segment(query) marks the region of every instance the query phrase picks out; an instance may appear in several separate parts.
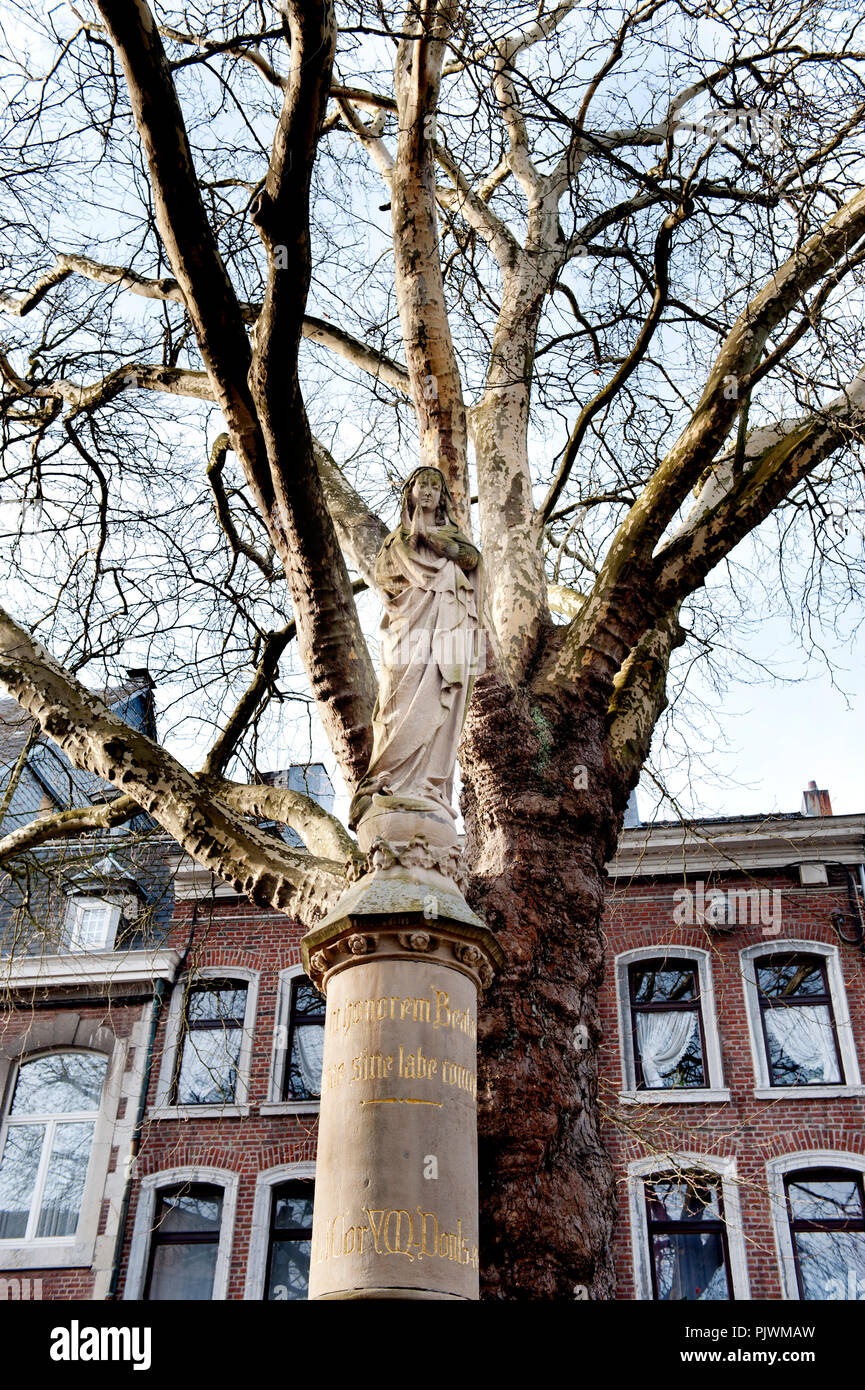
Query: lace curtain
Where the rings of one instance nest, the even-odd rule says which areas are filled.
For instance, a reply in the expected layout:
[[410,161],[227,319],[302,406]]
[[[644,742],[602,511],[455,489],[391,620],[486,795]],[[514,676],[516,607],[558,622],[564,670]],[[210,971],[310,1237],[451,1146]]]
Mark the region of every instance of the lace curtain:
[[764,1012],[768,1037],[798,1068],[815,1075],[825,1083],[838,1083],[841,1079],[839,1072],[832,1029],[827,1009],[820,1005],[809,1006],[804,1005],[768,1009]]
[[673,1072],[688,1049],[697,1026],[697,1014],[693,1011],[678,1010],[669,1012],[636,1013],[637,1038],[645,1085],[650,1088],[664,1088],[666,1078]]

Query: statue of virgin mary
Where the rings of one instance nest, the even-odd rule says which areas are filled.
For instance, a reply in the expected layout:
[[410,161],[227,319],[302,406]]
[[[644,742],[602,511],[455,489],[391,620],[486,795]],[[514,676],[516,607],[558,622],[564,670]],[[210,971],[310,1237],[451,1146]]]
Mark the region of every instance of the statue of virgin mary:
[[370,805],[373,795],[426,801],[456,817],[451,801],[457,748],[478,663],[478,627],[480,604],[480,552],[458,528],[454,505],[442,472],[423,466],[412,473],[403,486],[400,525],[386,537],[376,559],[375,580],[384,602],[378,699],[373,714],[373,748],[368,768],[351,803],[350,824],[354,827]]

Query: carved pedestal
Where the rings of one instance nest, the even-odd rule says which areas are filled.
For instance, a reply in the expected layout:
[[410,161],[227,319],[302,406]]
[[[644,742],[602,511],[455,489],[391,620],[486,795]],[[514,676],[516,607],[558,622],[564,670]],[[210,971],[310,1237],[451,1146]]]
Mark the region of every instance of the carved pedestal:
[[388,865],[367,873],[346,892],[334,912],[303,940],[304,967],[327,1001],[309,1299],[476,1299],[478,1295],[477,1091],[476,1054],[478,992],[489,983],[502,954],[491,933],[470,910],[453,882],[435,870],[402,863],[389,844],[375,862]]

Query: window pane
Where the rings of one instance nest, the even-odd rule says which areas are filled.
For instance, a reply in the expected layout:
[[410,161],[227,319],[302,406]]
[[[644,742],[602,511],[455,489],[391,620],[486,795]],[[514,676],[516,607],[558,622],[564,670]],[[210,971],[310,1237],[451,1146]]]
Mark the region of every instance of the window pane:
[[812,1300],[859,1299],[861,1290],[865,1294],[865,1232],[798,1232],[794,1234],[804,1298]]
[[708,1231],[704,1233],[660,1233],[654,1235],[652,1241],[657,1293],[657,1299],[665,1301],[690,1300],[708,1301],[725,1300],[730,1298],[725,1264],[723,1238],[720,1232]]
[[102,1086],[107,1066],[107,1057],[98,1054],[64,1053],[45,1056],[25,1064],[20,1068],[10,1113],[14,1116],[29,1114],[53,1114],[94,1111],[98,1109]]
[[195,1232],[219,1232],[223,1194],[222,1189],[213,1185],[197,1184],[191,1187],[161,1193],[157,1213],[156,1224],[159,1235]]
[[320,1098],[323,1058],[324,1028],[317,1024],[294,1027],[292,1034],[291,1052],[288,1061],[286,1081],[286,1094],[288,1098],[303,1100]]
[[705,1085],[701,1041],[697,1013],[689,1009],[668,1012],[654,1011],[636,1014],[636,1033],[644,1086],[648,1089],[701,1086]]
[[243,1031],[237,1028],[196,1029],[186,1034],[177,1088],[176,1104],[217,1104],[234,1102],[236,1092],[237,1067]]
[[77,1123],[63,1123],[56,1126],[36,1234],[37,1237],[61,1237],[74,1235],[78,1222],[92,1142],[93,1122]]
[[813,959],[779,962],[763,962],[757,964],[757,978],[760,991],[766,998],[783,998],[802,997],[827,993],[821,962]]
[[295,981],[293,988],[292,1003],[293,1014],[297,1018],[319,1017],[324,1021],[325,1011],[325,999],[307,979]]
[[70,902],[67,918],[67,945],[70,950],[97,951],[112,947],[114,934],[119,916],[119,909],[114,905],[97,898],[77,898]]
[[200,1023],[217,1021],[232,1022],[242,1026],[246,1007],[246,986],[223,985],[219,982],[191,989],[187,996],[187,1019],[191,1028]]
[[308,1193],[293,1191],[277,1190],[274,1199],[274,1226],[278,1229],[303,1230],[311,1230],[313,1213],[313,1191],[310,1183]]
[[716,1183],[699,1175],[686,1179],[680,1178],[654,1179],[646,1183],[646,1192],[649,1216],[652,1221],[693,1221],[703,1219],[718,1221],[721,1217],[719,1190]]
[[804,1005],[798,1006],[768,1008],[763,1012],[768,1040],[772,1085],[796,1085],[840,1082],[842,1078],[839,1070],[830,1013],[827,1005]]
[[271,1267],[266,1296],[268,1300],[306,1300],[309,1280],[311,1240],[284,1240],[272,1242]]
[[791,1210],[794,1219],[811,1220],[857,1220],[863,1217],[862,1196],[859,1181],[855,1176],[840,1176],[829,1178],[810,1178],[804,1175],[789,1183],[789,1193]]
[[633,966],[631,970],[635,1003],[677,1002],[697,999],[695,971],[692,967],[668,965]]
[[181,1244],[159,1245],[154,1253],[151,1275],[146,1298],[151,1301],[203,1301],[212,1299],[213,1285],[218,1249],[217,1241],[213,1243],[185,1245]]
[[25,1234],[38,1170],[45,1130],[44,1125],[9,1125],[0,1168],[0,1239],[22,1238]]

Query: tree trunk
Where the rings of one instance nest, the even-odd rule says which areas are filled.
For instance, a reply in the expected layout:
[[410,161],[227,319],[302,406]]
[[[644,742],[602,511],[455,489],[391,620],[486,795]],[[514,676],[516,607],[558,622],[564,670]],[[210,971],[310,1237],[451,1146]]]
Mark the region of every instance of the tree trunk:
[[604,967],[601,922],[604,894],[604,866],[613,851],[620,817],[615,813],[605,768],[603,711],[588,709],[573,696],[535,698],[529,691],[514,691],[489,670],[477,682],[461,749],[468,862],[472,873],[469,901],[498,936],[508,963],[483,1000],[479,1030],[479,1140],[481,1207],[482,1297],[505,1299],[604,1299],[614,1297],[611,1238],[615,1207],[612,1166],[599,1138],[597,1056],[600,1033],[597,1000]]

